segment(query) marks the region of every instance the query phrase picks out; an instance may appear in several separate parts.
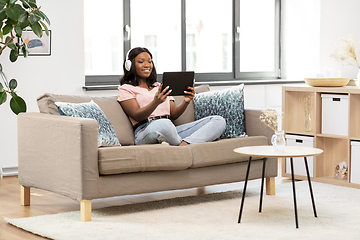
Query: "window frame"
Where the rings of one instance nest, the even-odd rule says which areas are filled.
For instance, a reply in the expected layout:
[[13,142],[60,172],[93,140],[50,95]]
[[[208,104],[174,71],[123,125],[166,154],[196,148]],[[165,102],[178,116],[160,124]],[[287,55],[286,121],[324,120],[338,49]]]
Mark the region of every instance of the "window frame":
[[[206,84],[219,86],[224,85],[233,85],[241,83],[255,84],[274,83],[279,83],[286,82],[285,80],[281,80],[281,43],[280,39],[281,29],[281,0],[275,0],[275,70],[272,72],[240,72],[240,41],[237,29],[240,23],[240,0],[232,0],[232,30],[232,62],[233,66],[231,72],[205,73],[195,73],[196,84]],[[85,75],[85,85],[83,88],[86,90],[110,90],[117,89],[121,75]],[[126,29],[130,28],[131,32],[130,0],[123,0],[123,24],[122,28],[123,34],[123,59],[131,46],[131,38],[128,38]],[[181,48],[181,70],[186,72],[186,0],[181,0]],[[158,81],[161,82],[162,74],[158,74]]]

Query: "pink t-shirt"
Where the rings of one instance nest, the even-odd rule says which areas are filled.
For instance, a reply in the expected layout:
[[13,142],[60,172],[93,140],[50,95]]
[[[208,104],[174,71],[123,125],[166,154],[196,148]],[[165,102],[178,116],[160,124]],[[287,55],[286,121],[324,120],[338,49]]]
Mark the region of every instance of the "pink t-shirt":
[[[153,101],[155,95],[159,88],[160,84],[157,82],[154,83],[155,87],[151,90],[150,91],[144,88],[127,84],[120,85],[119,88],[117,100],[119,102],[131,99],[136,99],[137,102],[139,106],[139,108],[142,108],[146,106],[152,101]],[[170,115],[170,101],[174,101],[174,97],[170,96],[168,97],[167,97],[166,101],[162,103],[151,113],[149,117],[162,116],[166,115]],[[130,119],[131,121],[134,126],[138,122],[131,118]]]

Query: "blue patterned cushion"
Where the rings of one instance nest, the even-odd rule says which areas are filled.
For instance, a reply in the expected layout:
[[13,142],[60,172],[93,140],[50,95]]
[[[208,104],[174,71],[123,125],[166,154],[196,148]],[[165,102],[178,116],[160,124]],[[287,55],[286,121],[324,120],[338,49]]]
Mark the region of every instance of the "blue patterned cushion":
[[225,118],[227,125],[225,130],[220,138],[224,138],[243,137],[246,135],[245,130],[244,103],[244,99],[243,90],[244,86],[242,83],[241,85],[223,90],[213,91],[196,94],[194,98],[195,118],[197,120],[204,117],[211,115],[219,115]]
[[94,102],[92,101],[87,103],[75,103],[55,102],[55,106],[56,105],[60,114],[68,116],[86,118],[95,119],[98,123],[98,146],[107,146],[120,145],[119,141],[113,128],[111,124],[99,106]]

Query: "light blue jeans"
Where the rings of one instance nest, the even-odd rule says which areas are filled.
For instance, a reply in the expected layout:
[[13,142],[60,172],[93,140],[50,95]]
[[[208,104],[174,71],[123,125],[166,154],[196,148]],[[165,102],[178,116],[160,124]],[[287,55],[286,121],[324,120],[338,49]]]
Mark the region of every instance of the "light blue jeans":
[[168,119],[160,119],[149,122],[142,125],[137,128],[134,133],[135,135],[135,145],[146,144],[151,144],[158,143],[167,142],[171,145],[175,146],[179,145],[183,140],[191,144],[198,143],[209,142],[215,140],[220,137],[224,130],[226,126],[226,122],[224,118],[220,116],[215,115],[211,116],[205,117],[196,121],[176,126]]

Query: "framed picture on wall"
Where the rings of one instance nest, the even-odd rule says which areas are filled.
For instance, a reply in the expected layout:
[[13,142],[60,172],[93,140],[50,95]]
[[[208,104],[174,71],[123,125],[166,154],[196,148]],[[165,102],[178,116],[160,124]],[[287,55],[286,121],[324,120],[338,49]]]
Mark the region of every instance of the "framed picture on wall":
[[[24,42],[27,46],[29,52],[29,56],[50,56],[51,54],[51,30],[49,30],[49,36],[46,35],[45,31],[43,31],[43,35],[40,39],[33,31],[29,30],[26,30],[22,32],[22,38]],[[22,42],[19,38],[19,44],[22,44]],[[23,55],[24,54],[20,51],[19,55]]]

